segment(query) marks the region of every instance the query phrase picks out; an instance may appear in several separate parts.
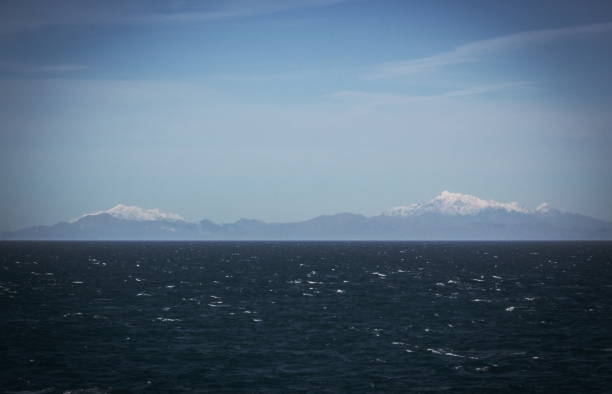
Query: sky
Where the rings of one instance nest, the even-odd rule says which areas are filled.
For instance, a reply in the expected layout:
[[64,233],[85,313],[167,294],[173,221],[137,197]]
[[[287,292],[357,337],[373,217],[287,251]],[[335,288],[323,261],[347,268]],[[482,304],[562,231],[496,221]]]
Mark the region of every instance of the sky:
[[342,211],[374,216],[391,207],[428,200],[445,189],[500,201],[516,201],[530,209],[545,201],[556,208],[612,221],[612,3],[605,1],[424,1],[358,0],[149,1],[11,0],[0,2],[0,231],[38,224],[51,224],[122,204],[164,209],[194,221],[205,218],[224,223],[247,217],[274,222],[301,220]]

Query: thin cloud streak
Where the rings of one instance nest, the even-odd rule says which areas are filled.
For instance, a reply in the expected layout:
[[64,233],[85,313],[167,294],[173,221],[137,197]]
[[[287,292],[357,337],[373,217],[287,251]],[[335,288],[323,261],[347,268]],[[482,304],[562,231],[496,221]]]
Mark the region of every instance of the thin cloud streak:
[[382,93],[378,93],[361,91],[340,91],[329,94],[328,97],[342,101],[353,102],[357,101],[373,106],[394,105],[428,101],[446,98],[472,96],[521,87],[528,86],[528,82],[510,82],[510,83],[476,86],[467,88],[448,91],[437,94],[427,95],[409,95]]
[[6,17],[0,29],[0,34],[13,34],[61,26],[94,25],[178,23],[202,22],[269,14],[302,8],[331,6],[348,0],[290,0],[286,1],[268,0],[256,1],[220,2],[222,7],[215,9],[205,9],[201,6],[212,4],[200,2],[190,3],[171,1],[163,3],[163,7],[149,5],[144,7],[137,7],[119,2],[97,3],[67,0],[59,3],[31,1],[8,1],[0,6],[0,12]]
[[43,73],[68,73],[88,70],[87,66],[80,64],[50,64],[36,65],[5,61],[0,61],[0,71],[12,73],[26,73],[30,74]]
[[119,23],[163,23],[186,22],[201,22],[243,17],[274,13],[299,8],[325,6],[330,6],[347,0],[297,0],[295,1],[273,2],[240,3],[240,6],[217,11],[198,11],[171,13],[163,13],[121,18],[116,21]]
[[555,29],[550,29],[521,32],[485,40],[475,41],[455,48],[449,51],[422,58],[410,60],[380,64],[371,76],[375,78],[382,78],[399,77],[439,68],[446,66],[477,61],[483,56],[493,52],[513,50],[535,45],[540,45],[559,40],[573,39],[612,31],[612,22],[584,25]]

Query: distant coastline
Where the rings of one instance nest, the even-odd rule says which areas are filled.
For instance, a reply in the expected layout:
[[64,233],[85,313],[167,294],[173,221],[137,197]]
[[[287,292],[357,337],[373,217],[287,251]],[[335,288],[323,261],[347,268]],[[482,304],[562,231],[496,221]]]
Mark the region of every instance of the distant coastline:
[[219,224],[206,219],[196,222],[185,221],[180,215],[155,209],[144,209],[136,206],[118,205],[108,210],[86,214],[75,220],[48,226],[36,226],[2,234],[1,239],[6,240],[260,240],[350,240],[358,241],[393,240],[469,241],[475,240],[612,240],[612,223],[579,214],[563,212],[542,204],[534,210],[528,210],[515,203],[505,203],[489,200],[484,200],[474,196],[444,191],[430,201],[390,209],[379,215],[370,217],[349,213],[319,216],[306,221],[282,223],[269,223],[252,219],[241,219],[233,223]]

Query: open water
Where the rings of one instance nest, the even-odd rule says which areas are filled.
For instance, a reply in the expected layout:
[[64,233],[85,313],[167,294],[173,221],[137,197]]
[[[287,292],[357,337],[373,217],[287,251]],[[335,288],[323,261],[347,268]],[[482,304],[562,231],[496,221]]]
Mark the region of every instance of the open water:
[[612,243],[596,242],[223,242],[0,242],[0,393],[122,393],[277,392],[350,393],[403,392],[544,392],[549,393],[612,392]]

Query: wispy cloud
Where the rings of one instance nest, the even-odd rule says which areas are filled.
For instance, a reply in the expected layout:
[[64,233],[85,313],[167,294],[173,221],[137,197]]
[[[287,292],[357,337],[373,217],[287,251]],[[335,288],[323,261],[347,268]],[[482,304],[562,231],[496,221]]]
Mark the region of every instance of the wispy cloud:
[[[38,32],[48,28],[72,26],[113,25],[131,24],[136,25],[184,23],[198,23],[276,13],[300,8],[329,6],[348,0],[260,0],[256,1],[242,0],[207,2],[188,0],[168,0],[163,2],[145,1],[138,3],[121,1],[87,2],[79,0],[59,0],[52,2],[43,2],[36,0],[8,0],[0,3],[0,36],[12,35],[27,32]],[[0,61],[0,72],[5,73],[34,74],[56,74],[83,71],[89,67],[79,64],[32,64],[22,63],[6,58]]]
[[276,73],[258,74],[253,73],[241,74],[215,74],[209,75],[206,79],[225,81],[250,82],[275,81],[281,81],[292,80],[306,77],[313,74],[315,72],[307,71],[297,71],[295,72]]
[[529,83],[523,82],[511,82],[507,83],[475,86],[462,89],[451,90],[440,93],[428,95],[413,95],[358,91],[340,91],[329,94],[328,97],[348,102],[356,102],[370,106],[394,105],[428,101],[439,99],[457,97],[472,96],[484,94],[526,86]]
[[0,14],[2,18],[0,33],[11,34],[58,26],[84,25],[126,24],[175,23],[203,22],[275,13],[301,8],[330,6],[348,0],[264,0],[252,1],[244,0],[209,2],[172,0],[161,2],[146,1],[138,4],[120,1],[96,2],[85,2],[78,0],[62,0],[54,2],[43,2],[32,0],[10,0],[0,4]]
[[381,64],[377,66],[375,71],[371,76],[376,78],[399,77],[450,65],[466,63],[480,60],[485,55],[496,52],[517,49],[529,46],[545,44],[554,41],[578,38],[612,31],[612,22],[607,23],[591,24],[555,29],[540,30],[521,32],[489,39],[471,42],[457,47],[449,51],[421,58]]
[[79,64],[51,64],[37,65],[14,62],[6,61],[0,61],[0,72],[17,73],[26,73],[30,74],[45,73],[65,73],[82,71],[88,69],[87,66]]
[[347,0],[296,0],[274,1],[266,0],[268,1],[244,1],[229,3],[224,8],[213,10],[203,10],[195,9],[177,12],[170,12],[145,14],[136,16],[120,18],[118,22],[164,23],[179,22],[188,22],[209,21],[274,13],[285,11],[297,8],[330,6]]

